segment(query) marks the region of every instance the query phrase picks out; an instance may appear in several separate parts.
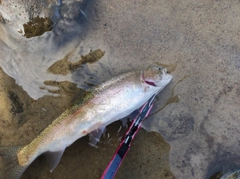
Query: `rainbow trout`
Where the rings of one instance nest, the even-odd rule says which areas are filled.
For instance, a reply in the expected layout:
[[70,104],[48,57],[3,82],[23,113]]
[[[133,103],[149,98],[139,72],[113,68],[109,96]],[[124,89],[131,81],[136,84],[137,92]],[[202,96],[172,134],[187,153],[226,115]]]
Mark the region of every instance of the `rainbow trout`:
[[29,165],[41,154],[47,154],[50,162],[50,171],[53,171],[59,162],[65,149],[78,139],[86,135],[99,129],[103,130],[107,125],[128,115],[140,107],[153,95],[158,93],[171,81],[172,77],[171,75],[167,73],[166,69],[161,67],[152,67],[142,71],[129,72],[113,78],[91,91],[88,96],[78,102],[69,109],[68,109],[57,118],[30,143],[28,145],[19,147],[0,147],[0,157],[2,158],[3,166],[0,172],[0,178],[13,179],[18,179]]

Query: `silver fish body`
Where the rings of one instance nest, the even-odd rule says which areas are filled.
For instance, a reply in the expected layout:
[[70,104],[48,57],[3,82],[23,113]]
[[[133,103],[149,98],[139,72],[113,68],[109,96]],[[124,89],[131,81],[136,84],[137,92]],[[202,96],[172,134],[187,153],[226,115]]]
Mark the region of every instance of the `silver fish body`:
[[[154,67],[144,71],[138,71],[126,73],[116,77],[102,84],[94,90],[82,101],[76,104],[71,108],[67,110],[50,124],[42,133],[29,144],[20,148],[16,148],[16,151],[12,152],[12,155],[16,154],[16,164],[19,169],[14,169],[14,165],[12,171],[9,168],[2,173],[7,177],[14,178],[19,178],[25,169],[40,155],[44,153],[54,153],[55,157],[51,165],[51,171],[56,167],[65,149],[75,141],[80,138],[98,129],[102,129],[109,124],[128,115],[140,107],[154,94],[159,92],[169,83],[172,78],[171,74],[167,74],[165,69]],[[2,152],[0,148],[0,157]],[[9,174],[10,172],[15,174]]]

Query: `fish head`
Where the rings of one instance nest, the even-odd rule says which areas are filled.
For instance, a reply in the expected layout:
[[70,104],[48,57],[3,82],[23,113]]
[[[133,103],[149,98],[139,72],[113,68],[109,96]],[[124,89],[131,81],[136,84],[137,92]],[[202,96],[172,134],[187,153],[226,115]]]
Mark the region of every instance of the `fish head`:
[[172,75],[167,72],[167,69],[161,66],[153,66],[143,71],[142,72],[142,80],[145,84],[163,89],[171,80],[172,79]]

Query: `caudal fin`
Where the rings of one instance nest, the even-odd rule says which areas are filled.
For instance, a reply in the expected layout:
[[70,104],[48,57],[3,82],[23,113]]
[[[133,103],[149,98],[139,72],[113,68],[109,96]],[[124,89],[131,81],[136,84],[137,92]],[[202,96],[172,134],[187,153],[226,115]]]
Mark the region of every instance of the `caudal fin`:
[[0,165],[1,163],[0,172],[0,178],[3,179],[19,179],[27,167],[28,166],[24,166],[24,167],[19,165],[17,157],[17,153],[21,147],[0,147]]

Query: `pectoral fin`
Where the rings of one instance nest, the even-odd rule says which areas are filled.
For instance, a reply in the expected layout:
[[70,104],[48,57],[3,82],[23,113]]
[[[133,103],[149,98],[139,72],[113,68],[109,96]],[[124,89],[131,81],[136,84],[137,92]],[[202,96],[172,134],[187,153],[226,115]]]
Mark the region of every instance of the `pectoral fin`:
[[105,130],[105,126],[103,126],[98,129],[94,131],[89,134],[89,140],[90,140],[89,144],[95,147],[96,147],[96,145],[100,140],[100,136],[101,138],[102,134]]
[[62,150],[54,152],[49,152],[51,151],[44,153],[46,154],[44,154],[47,159],[48,162],[50,167],[50,172],[51,172],[55,169],[59,162],[65,150],[65,149]]

